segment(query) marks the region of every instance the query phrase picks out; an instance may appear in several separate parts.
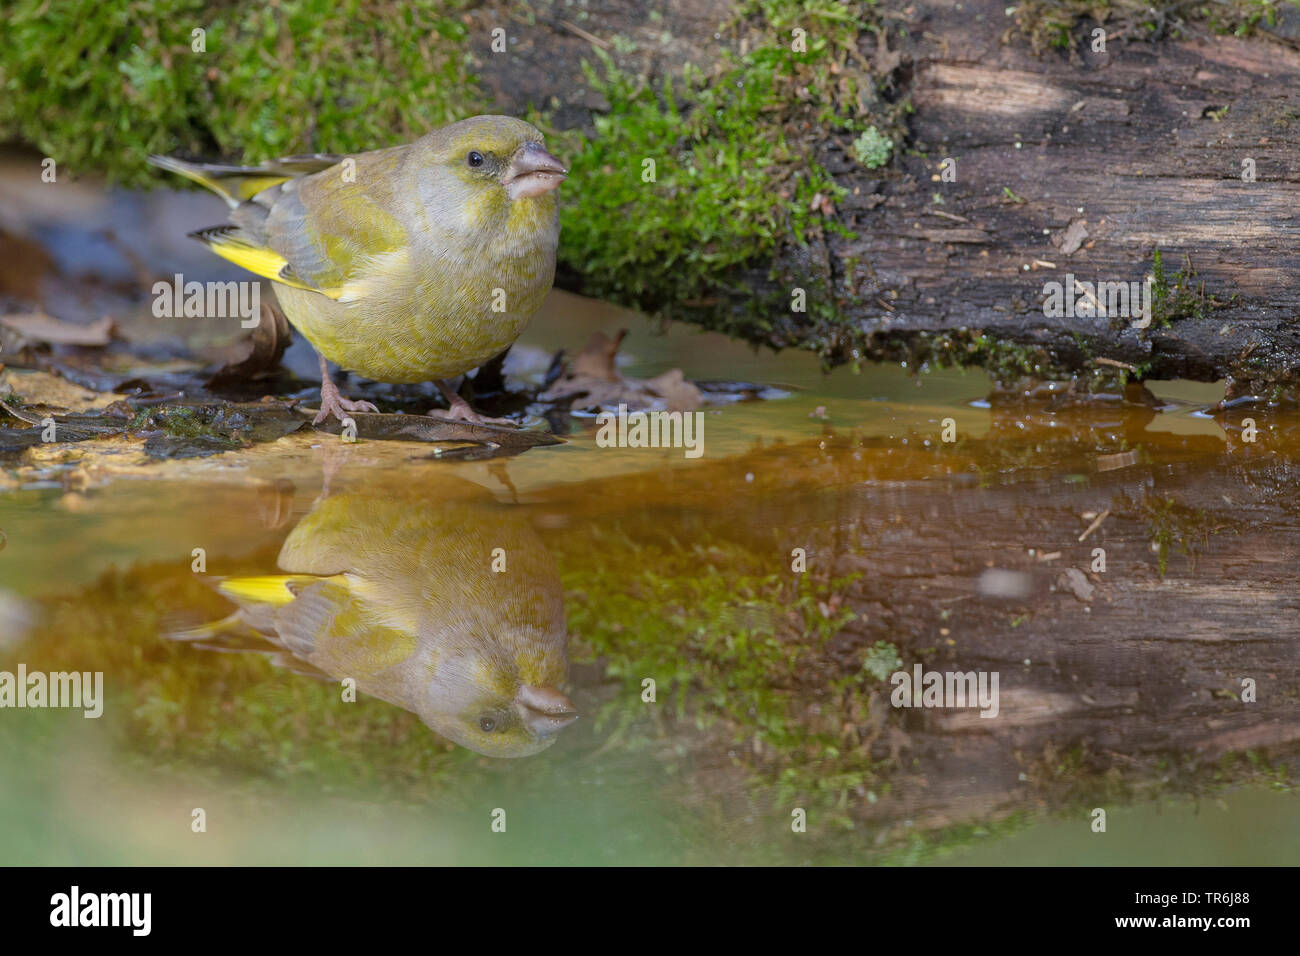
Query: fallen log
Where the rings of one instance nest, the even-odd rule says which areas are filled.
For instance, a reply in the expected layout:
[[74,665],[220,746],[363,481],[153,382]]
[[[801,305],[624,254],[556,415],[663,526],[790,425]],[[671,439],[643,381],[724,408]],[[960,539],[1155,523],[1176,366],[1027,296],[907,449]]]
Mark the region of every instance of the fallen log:
[[[863,30],[858,39],[860,58],[912,105],[907,142],[888,169],[869,169],[853,159],[842,137],[809,128],[800,144],[845,190],[822,236],[808,246],[786,243],[773,269],[761,261],[721,296],[683,305],[643,297],[635,303],[771,345],[813,348],[831,364],[866,359],[984,365],[1000,379],[1059,378],[1101,372],[1130,379],[1226,380],[1230,396],[1254,393],[1276,398],[1300,377],[1300,286],[1291,278],[1300,268],[1295,212],[1300,194],[1300,62],[1295,15],[1243,39],[1192,26],[1153,42],[1125,39],[1112,22],[1104,52],[1093,50],[1094,21],[1080,21],[1067,33],[1069,48],[1038,50],[994,0],[915,3],[885,16],[889,38]],[[494,97],[519,108],[539,99],[542,90],[512,84],[519,62],[547,67],[548,95],[569,106],[593,100],[579,62],[594,38],[636,33],[638,15],[618,5],[594,5],[582,33],[533,31],[516,50],[513,69],[485,74]],[[1096,282],[1139,282],[1154,274],[1152,321],[1144,329],[1125,316],[1044,315],[1047,283],[1067,284],[1067,274],[1081,283],[1080,300]],[[636,64],[651,83],[701,52],[698,36],[683,35]],[[580,292],[592,286],[581,272],[562,270],[561,281]],[[581,125],[583,110],[559,111],[557,121]],[[791,309],[796,288],[807,294],[806,312]]]

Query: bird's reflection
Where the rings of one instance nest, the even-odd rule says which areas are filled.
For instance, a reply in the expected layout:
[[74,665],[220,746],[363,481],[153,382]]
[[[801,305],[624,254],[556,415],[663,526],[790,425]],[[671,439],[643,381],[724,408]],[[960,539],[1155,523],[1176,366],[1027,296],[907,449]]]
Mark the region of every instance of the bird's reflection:
[[289,666],[340,680],[353,677],[359,690],[417,714],[435,732],[478,753],[495,757],[526,757],[547,748],[578,715],[561,688],[567,679],[566,634],[561,585],[553,560],[529,523],[513,509],[499,505],[477,484],[440,480],[435,490],[390,488],[346,491],[320,499],[283,542],[275,574],[217,579],[217,588],[239,608],[223,621],[172,636],[213,646],[255,638],[275,644]]

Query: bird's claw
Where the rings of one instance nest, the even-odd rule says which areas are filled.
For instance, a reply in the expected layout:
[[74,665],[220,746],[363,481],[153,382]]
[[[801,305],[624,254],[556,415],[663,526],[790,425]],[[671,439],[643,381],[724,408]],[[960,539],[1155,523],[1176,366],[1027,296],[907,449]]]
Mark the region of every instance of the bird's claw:
[[378,413],[378,408],[373,403],[366,401],[354,401],[343,398],[336,390],[331,394],[322,389],[321,408],[313,420],[313,425],[318,425],[325,421],[331,414],[337,417],[341,421],[348,417],[348,413],[357,412],[365,412]]
[[480,425],[491,425],[515,427],[516,423],[507,418],[489,417],[474,411],[467,401],[458,397],[451,404],[450,409],[433,409],[427,414],[435,416],[440,416],[451,420]]

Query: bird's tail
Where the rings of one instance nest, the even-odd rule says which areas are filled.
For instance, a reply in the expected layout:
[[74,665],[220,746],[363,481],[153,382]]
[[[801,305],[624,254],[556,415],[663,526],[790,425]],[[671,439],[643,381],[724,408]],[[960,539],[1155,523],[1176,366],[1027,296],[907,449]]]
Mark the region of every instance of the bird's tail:
[[199,626],[183,627],[172,621],[165,621],[164,636],[171,640],[190,643],[213,641],[226,637],[245,633],[248,629],[242,620],[240,613],[236,612],[220,620]]
[[270,631],[274,631],[273,618],[274,611],[294,600],[300,590],[321,579],[309,575],[280,575],[236,577],[212,577],[208,579],[221,594],[239,606],[239,610],[218,621],[190,627],[181,615],[165,623],[164,633],[170,640],[205,644],[257,637],[265,638]]
[[159,155],[148,156],[150,165],[181,175],[219,195],[233,208],[264,190],[297,176],[320,171],[340,162],[345,157],[333,154],[313,154],[287,157],[255,166],[240,166],[191,162]]

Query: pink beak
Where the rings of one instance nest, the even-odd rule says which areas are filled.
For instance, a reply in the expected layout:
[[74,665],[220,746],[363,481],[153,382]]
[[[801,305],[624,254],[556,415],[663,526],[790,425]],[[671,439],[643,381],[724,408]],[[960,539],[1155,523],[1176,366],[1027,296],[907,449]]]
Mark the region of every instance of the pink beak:
[[516,152],[501,179],[511,200],[536,197],[557,188],[567,176],[567,169],[539,143],[529,141]]
[[552,687],[523,685],[518,690],[514,704],[532,733],[539,737],[546,737],[557,733],[577,720],[578,714],[572,701],[560,691]]

